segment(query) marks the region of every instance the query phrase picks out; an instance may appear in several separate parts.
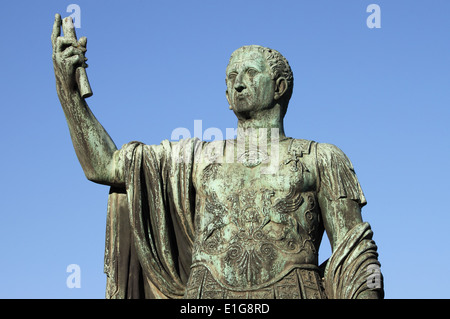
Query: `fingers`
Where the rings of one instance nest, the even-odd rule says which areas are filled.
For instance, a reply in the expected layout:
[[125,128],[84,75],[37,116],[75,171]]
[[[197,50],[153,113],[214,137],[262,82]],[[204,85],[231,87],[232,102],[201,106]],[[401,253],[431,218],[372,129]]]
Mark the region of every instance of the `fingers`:
[[[56,55],[57,54],[70,65],[77,66],[87,67],[86,60],[84,54],[86,52],[87,38],[82,36],[78,42],[77,40],[74,25],[71,17],[69,17],[62,19],[60,15],[56,13],[51,37],[54,56],[54,60]],[[61,27],[64,34],[64,36],[61,36]]]
[[61,18],[60,14],[57,14],[56,13],[54,22],[51,37],[52,45],[54,52],[56,49],[56,41],[59,36],[60,36],[61,32]]
[[85,37],[81,37],[78,42],[79,46],[86,48],[87,42],[87,38]]
[[[60,14],[55,14],[55,18],[52,31],[51,38],[53,50],[54,53],[63,52],[67,47],[73,46],[79,48],[82,52],[82,53],[86,52],[87,38],[82,36],[77,42],[76,35],[74,25],[71,17],[70,16],[63,19],[62,20]],[[71,50],[66,54],[70,54],[68,56],[79,53],[75,53]],[[61,36],[61,25],[64,33],[64,37]]]
[[62,27],[64,34],[65,37],[67,38],[74,39],[76,42],[76,34],[75,29],[72,18],[71,16],[64,18],[62,22]]
[[81,66],[85,68],[89,67],[88,66],[85,62],[89,59],[85,58],[84,53],[86,49],[79,47],[69,46],[60,53],[60,57],[64,60],[70,65],[74,65]]
[[56,45],[55,52],[62,52],[68,47],[72,47],[70,46],[76,47],[77,43],[76,44],[76,40],[63,37],[59,36],[56,40]]
[[81,55],[74,55],[67,58],[66,61],[68,61],[70,65],[74,65],[79,64],[77,65],[82,66],[84,62],[84,57]]
[[80,48],[74,47],[75,46],[70,46],[62,52],[62,56],[63,58],[67,58],[73,55],[79,55],[83,56],[84,51]]

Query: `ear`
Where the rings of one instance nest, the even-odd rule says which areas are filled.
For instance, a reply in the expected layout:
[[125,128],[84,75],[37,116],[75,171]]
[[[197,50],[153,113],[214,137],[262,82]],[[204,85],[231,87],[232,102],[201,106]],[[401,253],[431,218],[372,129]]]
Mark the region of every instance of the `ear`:
[[287,90],[288,86],[287,81],[284,77],[279,77],[276,81],[275,86],[275,90],[274,99],[276,100],[280,99]]
[[232,109],[231,103],[230,102],[228,90],[226,90],[225,94],[226,92],[226,97],[229,105],[229,109]]

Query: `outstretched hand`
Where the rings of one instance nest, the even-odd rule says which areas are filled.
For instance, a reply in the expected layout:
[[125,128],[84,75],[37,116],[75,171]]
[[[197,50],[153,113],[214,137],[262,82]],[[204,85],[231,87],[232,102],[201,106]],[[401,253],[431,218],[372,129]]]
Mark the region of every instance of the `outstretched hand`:
[[76,69],[79,67],[87,68],[85,55],[87,42],[87,37],[82,37],[78,40],[77,40],[73,23],[72,22],[71,17],[65,18],[70,20],[65,23],[63,27],[64,31],[64,36],[61,36],[61,32],[62,20],[60,14],[56,14],[51,37],[53,52],[52,57],[57,84],[68,90],[77,90],[77,85],[75,77]]

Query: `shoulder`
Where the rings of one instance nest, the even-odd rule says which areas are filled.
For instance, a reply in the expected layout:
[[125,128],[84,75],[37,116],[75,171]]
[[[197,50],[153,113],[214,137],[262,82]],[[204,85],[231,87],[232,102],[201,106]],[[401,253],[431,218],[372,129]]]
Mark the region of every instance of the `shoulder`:
[[347,156],[340,148],[333,144],[325,143],[317,143],[316,149],[317,154],[317,158],[319,165],[326,166],[333,163],[339,163],[343,164],[347,166],[353,170],[353,166],[351,162]]
[[338,147],[336,145],[328,143],[317,143],[317,153],[319,154],[328,155],[333,154],[341,156],[345,156],[344,152]]
[[357,201],[361,207],[367,203],[358,180],[353,166],[350,160],[342,150],[333,144],[323,143],[317,143],[317,165],[320,178],[319,187],[320,191],[330,200],[336,200],[340,198],[348,198]]

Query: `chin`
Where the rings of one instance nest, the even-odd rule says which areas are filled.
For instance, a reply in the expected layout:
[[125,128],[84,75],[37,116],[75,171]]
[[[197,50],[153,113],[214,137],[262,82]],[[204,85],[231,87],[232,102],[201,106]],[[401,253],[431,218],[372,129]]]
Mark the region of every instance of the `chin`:
[[256,109],[254,105],[248,104],[247,101],[240,101],[234,105],[233,108],[235,111],[241,113],[246,112],[250,112]]

